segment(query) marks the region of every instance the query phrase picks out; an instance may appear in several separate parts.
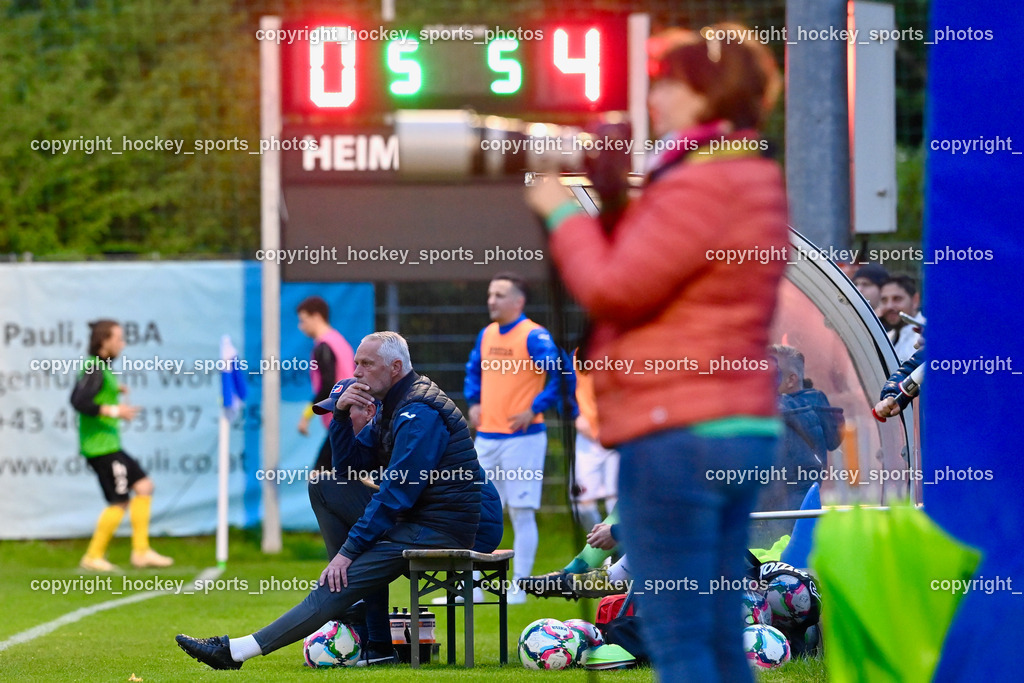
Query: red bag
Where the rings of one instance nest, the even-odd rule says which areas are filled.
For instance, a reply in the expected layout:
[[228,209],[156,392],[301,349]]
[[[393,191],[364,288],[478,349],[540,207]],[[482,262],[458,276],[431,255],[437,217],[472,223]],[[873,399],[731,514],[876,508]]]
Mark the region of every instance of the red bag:
[[[619,616],[619,612],[626,598],[626,594],[618,594],[602,597],[599,602],[595,623],[600,624],[606,624]],[[630,604],[623,616],[630,616],[635,614],[635,604]]]

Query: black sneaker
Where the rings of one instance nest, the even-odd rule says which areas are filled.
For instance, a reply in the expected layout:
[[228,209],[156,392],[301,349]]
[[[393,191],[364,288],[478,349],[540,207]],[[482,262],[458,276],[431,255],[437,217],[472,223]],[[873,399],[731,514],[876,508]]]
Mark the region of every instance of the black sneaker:
[[389,665],[401,663],[399,657],[397,650],[392,647],[388,648],[372,648],[368,645],[363,650],[360,658],[356,661],[355,666]]
[[195,638],[182,634],[178,634],[175,639],[181,649],[193,658],[217,670],[230,669],[241,669],[242,663],[232,659],[230,651],[229,636],[225,636],[206,638]]
[[577,597],[574,593],[568,574],[560,570],[543,575],[521,578],[516,582],[520,589],[527,593],[540,597],[561,597],[573,599]]

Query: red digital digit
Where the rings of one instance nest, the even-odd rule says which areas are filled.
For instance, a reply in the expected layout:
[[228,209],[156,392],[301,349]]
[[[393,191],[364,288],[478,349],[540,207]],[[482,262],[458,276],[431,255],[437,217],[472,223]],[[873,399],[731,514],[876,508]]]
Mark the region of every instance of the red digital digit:
[[[584,95],[590,102],[597,102],[601,95],[601,32],[596,28],[591,28],[583,35],[583,57],[570,57],[569,33],[563,28],[558,28],[554,31],[553,42],[553,63],[563,74],[582,74],[584,78]],[[575,44],[572,51],[578,54],[580,45]]]
[[483,114],[555,112],[568,114],[626,110],[628,106],[628,48],[626,17],[615,15],[528,25],[511,36],[476,36],[472,31],[446,26],[430,28],[442,34],[435,40],[420,39],[428,27],[378,24],[364,25],[358,17],[339,16],[289,20],[280,29],[282,112],[288,118],[322,122],[372,119],[398,109],[472,109]]
[[[347,108],[356,100],[356,41],[351,37],[352,31],[349,26],[323,26],[311,33],[309,48],[309,86],[310,100],[319,108]],[[326,43],[337,43],[340,47],[340,54],[336,68],[340,70],[340,88],[335,91],[327,91],[326,86],[326,71],[331,65],[325,65]]]

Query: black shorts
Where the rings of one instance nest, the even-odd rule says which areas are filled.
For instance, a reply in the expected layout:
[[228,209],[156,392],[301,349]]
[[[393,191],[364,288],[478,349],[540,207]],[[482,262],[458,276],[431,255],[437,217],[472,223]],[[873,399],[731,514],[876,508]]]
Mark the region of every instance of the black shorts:
[[131,487],[138,481],[147,476],[136,460],[123,451],[118,451],[97,457],[86,458],[88,464],[96,473],[106,501],[112,504],[129,502]]

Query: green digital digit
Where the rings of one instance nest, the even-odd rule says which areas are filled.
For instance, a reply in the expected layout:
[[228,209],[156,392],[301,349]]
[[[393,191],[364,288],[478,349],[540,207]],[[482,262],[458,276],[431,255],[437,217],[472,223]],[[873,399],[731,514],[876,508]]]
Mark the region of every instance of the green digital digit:
[[394,40],[389,43],[387,49],[387,64],[390,71],[396,75],[405,75],[407,79],[393,81],[390,85],[390,91],[395,95],[407,96],[417,94],[422,86],[422,66],[410,55],[419,49],[419,42],[414,40]]
[[515,58],[503,56],[503,53],[513,52],[518,49],[519,44],[517,40],[511,39],[499,39],[488,42],[488,67],[497,74],[505,74],[506,78],[492,81],[490,88],[495,94],[513,94],[519,91],[522,84],[522,68],[520,62]]

